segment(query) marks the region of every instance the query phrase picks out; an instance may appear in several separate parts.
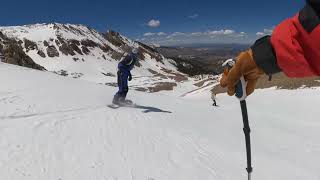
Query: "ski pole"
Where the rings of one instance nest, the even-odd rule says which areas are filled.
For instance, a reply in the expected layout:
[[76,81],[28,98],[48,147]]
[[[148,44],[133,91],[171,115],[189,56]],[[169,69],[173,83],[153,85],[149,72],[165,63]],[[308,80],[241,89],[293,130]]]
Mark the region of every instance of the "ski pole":
[[[248,175],[248,180],[251,180],[251,174],[253,170],[251,163],[251,145],[250,132],[251,132],[249,124],[247,109],[246,100],[247,96],[246,91],[247,82],[245,80],[243,76],[242,76],[236,86],[236,90],[235,95],[240,101],[241,110],[242,112],[243,122],[244,126],[243,129],[245,136],[246,146],[247,164],[247,168],[246,168]],[[228,60],[222,65],[230,69],[234,66],[235,62],[233,59]]]
[[240,101],[241,108],[243,119],[244,128],[243,129],[245,136],[246,144],[247,162],[247,167],[246,169],[248,173],[248,180],[251,180],[251,174],[253,170],[251,163],[251,148],[250,129],[248,118],[247,108],[246,104],[246,100],[241,100],[243,101]]

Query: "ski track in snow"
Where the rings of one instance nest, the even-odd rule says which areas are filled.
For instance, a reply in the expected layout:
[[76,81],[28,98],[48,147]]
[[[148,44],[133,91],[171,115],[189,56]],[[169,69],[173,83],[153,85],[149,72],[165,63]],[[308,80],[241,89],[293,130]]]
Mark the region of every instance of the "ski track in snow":
[[[212,108],[210,97],[206,92],[193,93],[185,97],[180,97],[166,93],[149,94],[131,91],[129,95],[141,108],[122,107],[116,110],[107,107],[116,89],[83,81],[66,78],[45,72],[40,72],[0,63],[0,82],[7,85],[0,87],[0,179],[21,180],[67,180],[71,179],[84,180],[197,180],[221,180],[246,179],[245,167],[246,163],[244,138],[242,130],[242,121],[238,101],[225,95],[218,96],[219,108]],[[284,179],[297,180],[303,179],[320,180],[320,169],[318,165],[320,158],[319,128],[320,122],[314,118],[318,111],[316,107],[320,105],[315,99],[320,99],[319,90],[283,91],[266,90],[260,91],[248,99],[249,118],[252,130],[253,179],[268,180]],[[301,106],[292,105],[299,101]],[[169,110],[173,113],[160,113]]]

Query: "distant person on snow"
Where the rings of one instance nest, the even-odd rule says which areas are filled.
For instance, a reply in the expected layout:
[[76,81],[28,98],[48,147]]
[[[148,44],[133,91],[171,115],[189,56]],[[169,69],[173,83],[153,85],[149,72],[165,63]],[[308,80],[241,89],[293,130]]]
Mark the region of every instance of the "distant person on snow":
[[217,106],[216,99],[216,94],[212,93],[211,96],[211,98],[213,102],[213,106]]
[[130,81],[132,80],[132,76],[130,71],[134,68],[135,65],[138,60],[137,56],[138,52],[138,48],[134,48],[130,54],[129,54],[123,59],[119,62],[118,67],[117,78],[119,90],[118,91],[115,95],[113,99],[113,103],[119,105],[126,104],[130,104],[133,103],[129,100],[126,100],[126,97],[129,89],[128,88],[128,80]]
[[247,86],[246,91],[249,96],[254,90],[258,79],[264,74],[271,75],[282,71],[289,77],[299,77],[320,76],[320,0],[306,0],[306,5],[302,10],[293,17],[284,21],[275,28],[272,36],[266,36],[256,41],[254,45],[248,50],[242,53],[237,57],[235,65],[229,70],[226,69],[220,81],[220,86],[228,88],[228,94],[232,97],[235,93],[235,87],[241,76],[243,76],[247,82]]

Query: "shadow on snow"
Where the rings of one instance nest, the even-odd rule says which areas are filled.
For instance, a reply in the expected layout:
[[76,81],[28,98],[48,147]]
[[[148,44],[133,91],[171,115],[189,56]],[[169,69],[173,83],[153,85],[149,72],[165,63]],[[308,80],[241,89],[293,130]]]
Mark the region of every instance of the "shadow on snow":
[[153,113],[151,112],[159,113],[157,112],[162,113],[173,113],[170,111],[168,111],[160,109],[155,107],[147,106],[137,105],[137,104],[132,108],[140,109],[144,110],[143,113]]

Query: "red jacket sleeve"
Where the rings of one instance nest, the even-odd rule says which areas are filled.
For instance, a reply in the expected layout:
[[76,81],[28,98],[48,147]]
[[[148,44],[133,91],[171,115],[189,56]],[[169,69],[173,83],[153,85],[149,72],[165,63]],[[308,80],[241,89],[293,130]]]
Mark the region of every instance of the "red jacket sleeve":
[[292,18],[286,20],[276,27],[271,37],[265,37],[255,43],[252,48],[253,50],[254,58],[258,66],[264,70],[267,74],[271,74],[282,71],[289,77],[303,77],[320,75],[320,26],[319,11],[308,3],[297,15]]
[[[311,63],[312,59],[307,59],[306,54],[311,52],[306,49],[307,45],[305,40],[309,34],[303,32],[305,29],[298,27],[301,26],[297,19],[298,15],[293,18],[285,21],[275,28],[274,32],[271,38],[271,43],[275,51],[276,56],[277,60],[277,63],[280,68],[287,76],[292,77],[303,77],[317,75],[316,71],[313,68]],[[316,65],[320,67],[320,64]]]

